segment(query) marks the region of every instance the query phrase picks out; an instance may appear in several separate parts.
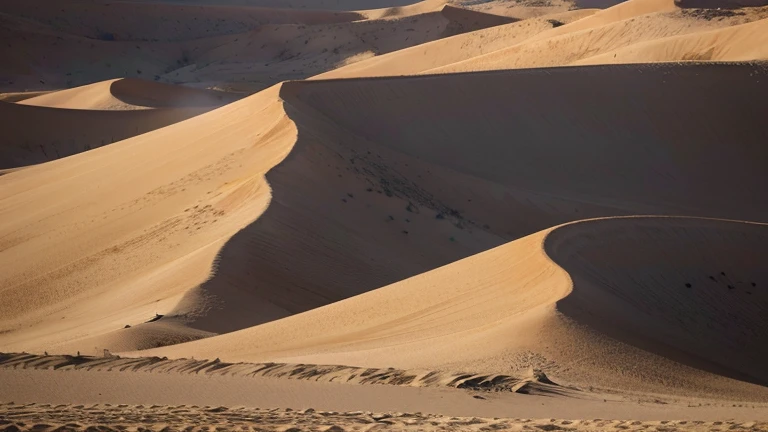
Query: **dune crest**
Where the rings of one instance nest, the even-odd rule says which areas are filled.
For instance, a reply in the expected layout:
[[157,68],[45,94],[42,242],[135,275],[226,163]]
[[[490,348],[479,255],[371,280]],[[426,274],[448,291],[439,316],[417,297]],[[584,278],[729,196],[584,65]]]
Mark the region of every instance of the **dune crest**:
[[120,110],[164,108],[217,107],[241,99],[240,95],[224,92],[198,89],[143,80],[127,78],[104,81],[84,86],[53,92],[23,100],[18,104],[56,108],[80,109],[89,110]]

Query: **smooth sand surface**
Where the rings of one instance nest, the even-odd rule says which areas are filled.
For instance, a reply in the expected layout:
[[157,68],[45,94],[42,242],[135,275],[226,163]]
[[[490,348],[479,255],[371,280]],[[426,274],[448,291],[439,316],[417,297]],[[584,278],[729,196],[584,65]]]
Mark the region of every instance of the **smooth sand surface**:
[[160,108],[215,107],[221,106],[239,99],[241,95],[217,91],[204,90],[135,79],[114,79],[74,88],[54,92],[26,99],[17,103],[27,105],[60,108],[98,110],[122,110]]
[[[714,339],[698,324],[664,323],[664,338],[614,326],[620,346],[559,317],[585,322],[584,312],[553,308],[570,290],[572,276],[543,251],[531,264],[526,259],[547,236],[546,227],[591,217],[633,214],[670,214],[764,221],[760,184],[765,184],[763,140],[766,131],[754,127],[761,112],[741,97],[726,103],[734,85],[755,96],[763,90],[760,65],[658,65],[560,69],[395,79],[291,82],[191,120],[68,159],[1,177],[8,244],[5,248],[3,345],[13,350],[99,353],[147,348],[244,328],[321,306],[392,283],[532,233],[544,231],[490,252],[470,258],[472,284],[455,276],[466,272],[459,263],[445,267],[446,276],[423,275],[392,286],[395,292],[424,295],[415,301],[394,300],[383,289],[288,319],[195,343],[162,348],[159,355],[219,357],[229,360],[286,360],[385,367],[474,367],[474,371],[515,372],[532,364],[560,372],[570,382],[676,393],[690,391],[762,399],[763,387],[735,384],[730,377],[761,383],[759,342],[732,367],[727,360],[696,345]],[[708,273],[737,272],[740,283],[766,283],[757,262],[744,260],[718,268],[691,268],[688,282],[667,277],[678,291]],[[732,292],[724,281],[723,295],[762,305],[762,291],[740,285]],[[728,306],[727,312],[692,312],[743,315],[746,342],[760,336],[752,330],[761,309],[740,313]],[[79,190],[99,177],[99,185],[56,206],[37,207],[65,190]],[[625,80],[633,81],[633,102],[618,107],[607,103]],[[741,327],[726,327],[716,351],[739,341]],[[576,79],[580,85],[561,95],[546,83]],[[740,245],[726,235],[712,251],[739,250]],[[637,356],[646,359],[632,374],[608,365],[632,363]],[[679,343],[677,334],[687,334],[693,345],[673,351],[662,347]],[[679,230],[693,235],[701,230],[696,221],[681,220]],[[736,224],[756,238],[763,236],[762,225]],[[680,236],[681,258],[698,248]],[[42,253],[34,244],[54,239],[59,246]],[[762,257],[759,242],[743,244],[747,253]],[[572,111],[588,95],[595,109]],[[394,120],[415,118],[408,128],[392,127]],[[662,95],[650,91],[661,79],[669,89]],[[604,126],[617,118],[622,126],[610,135]],[[722,146],[723,138],[739,130],[738,141]],[[290,153],[289,157],[268,175],[270,194],[263,175]],[[721,100],[717,107],[696,102],[696,98]],[[480,292],[479,276],[487,277],[488,294]],[[213,260],[218,252],[215,276],[206,283]],[[583,366],[588,353],[595,367],[575,367],[574,358]],[[694,162],[684,157],[686,147],[697,150]],[[509,291],[507,307],[495,289]],[[296,191],[311,186],[311,201]],[[651,276],[639,267],[632,280]],[[30,302],[27,286],[42,294]],[[588,322],[586,326],[606,335],[607,330]],[[523,271],[497,261],[519,262]],[[644,126],[657,125],[652,139]],[[156,313],[167,317],[145,325]],[[461,118],[463,122],[443,123],[445,118]],[[625,314],[627,328],[638,325]],[[440,95],[463,94],[437,102]],[[458,300],[459,315],[448,306]],[[628,232],[641,229],[629,220]],[[650,330],[652,321],[637,317]],[[174,153],[173,162],[158,156]],[[631,255],[622,266],[632,269]]]
[[357,430],[762,430],[767,419],[768,273],[767,129],[766,8],[667,0],[468,2],[360,2],[233,0],[226,3],[151,1],[11,0],[0,5],[0,81],[3,136],[0,140],[0,353],[0,371],[0,428],[7,430],[212,430],[338,431]]

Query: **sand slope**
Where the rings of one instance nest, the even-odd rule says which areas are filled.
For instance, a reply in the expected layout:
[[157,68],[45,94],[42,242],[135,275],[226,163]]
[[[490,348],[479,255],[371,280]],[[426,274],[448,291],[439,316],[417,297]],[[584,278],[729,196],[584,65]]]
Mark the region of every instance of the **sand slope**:
[[[0,139],[0,168],[13,168],[58,159],[109,144],[184,120],[223,105],[241,97],[235,94],[194,89],[133,79],[118,79],[67,90],[49,93],[16,103],[0,102],[0,111],[5,119],[12,125]],[[149,111],[141,108],[157,107]]]
[[533,18],[450,37],[385,54],[380,55],[323,73],[312,78],[317,79],[344,78],[368,76],[385,76],[414,74],[447,65],[495,51],[523,41],[553,28],[553,22],[570,22],[589,16],[597,11],[593,9],[586,9],[554,14],[539,18]]
[[75,88],[53,92],[23,100],[19,104],[57,108],[100,110],[120,110],[154,108],[213,107],[220,106],[238,99],[239,95],[229,93],[196,89],[136,79],[114,79]]
[[[703,12],[699,10],[678,9],[671,0],[637,1],[630,0],[594,14],[586,18],[541,33],[520,43],[450,65],[431,69],[426,73],[449,73],[495,69],[524,68],[559,66],[582,63],[597,64],[620,61],[612,56],[619,50],[628,50],[636,45],[646,47],[645,52],[637,57],[623,56],[624,62],[701,60],[710,59],[705,55],[695,56],[696,48],[688,50],[666,48],[666,38],[689,35],[689,39],[698,39],[700,44],[707,44],[703,40],[713,41],[712,36],[702,36],[704,32],[763,19],[768,15],[766,8],[748,9],[736,13],[728,11]],[[717,40],[721,45],[737,51],[732,54],[723,54],[719,60],[758,60],[765,57],[757,48],[760,41],[748,41],[745,47],[739,44],[740,40],[730,36],[731,32],[726,32]],[[587,60],[594,57],[594,61]]]
[[[105,147],[2,176],[2,224],[3,296],[3,329],[17,328],[20,322],[37,323],[31,333],[52,342],[52,337],[65,342],[72,337],[82,337],[85,328],[103,327],[95,333],[85,330],[85,334],[100,334],[119,325],[143,323],[176,303],[184,292],[207,277],[213,258],[223,242],[268,204],[269,194],[257,166],[271,167],[287,153],[287,147],[269,144],[291,139],[291,130],[272,92],[248,100],[234,103],[190,123],[184,122]],[[19,343],[32,335],[5,334]],[[159,110],[104,113],[141,115]],[[31,301],[23,294],[34,286],[35,299]],[[57,112],[81,113],[85,111],[48,109]],[[29,226],[30,216],[43,225]],[[51,329],[65,330],[63,335],[50,334]],[[38,107],[15,106],[21,109],[44,110]],[[252,123],[254,115],[262,115],[260,122]],[[71,194],[67,200],[56,199],[64,194]],[[41,244],[54,245],[42,252]],[[213,137],[221,143],[210,147]],[[253,141],[261,137],[261,149]],[[57,323],[51,328],[43,322]]]
[[4,60],[0,73],[0,89],[7,92],[59,89],[122,77],[150,79],[165,82],[191,84],[203,88],[221,88],[252,92],[259,91],[284,80],[304,78],[379,54],[390,52],[460,33],[509,22],[515,19],[451,7],[444,11],[445,1],[431,0],[409,6],[358,12],[320,11],[242,6],[191,5],[169,2],[123,2],[93,1],[86,4],[75,0],[50,0],[32,3],[14,0],[0,5],[0,35],[6,42],[0,46],[0,55]]
[[676,61],[730,61],[763,60],[768,59],[768,19],[763,19],[758,21],[731,27],[688,35],[672,37],[637,44],[614,51],[575,62],[574,64],[598,64]]
[[[598,257],[570,268],[573,259],[547,249],[551,239],[591,223],[549,230],[560,223],[593,217],[634,214],[665,214],[714,217],[765,222],[761,185],[765,183],[765,130],[759,127],[765,69],[755,65],[663,65],[572,68],[409,78],[291,82],[188,121],[66,159],[0,177],[3,280],[2,349],[65,352],[147,348],[235,330],[302,312],[393,283],[386,288],[261,326],[157,351],[161,355],[411,368],[420,367],[511,373],[534,364],[568,381],[641,390],[702,393],[763,399],[760,389],[719,376],[762,382],[760,320],[766,298],[748,284],[764,285],[765,275],[757,261],[765,256],[762,225],[684,219],[603,221],[574,244],[585,250],[615,239],[613,223],[630,238],[614,247],[636,253],[610,252],[625,272],[603,282],[627,290],[614,299],[611,292],[595,294],[594,274],[612,274],[590,268],[605,261]],[[656,324],[665,330],[649,334],[634,330],[636,323],[654,323],[649,305],[632,299],[633,292],[663,278],[657,303],[670,305]],[[611,332],[589,321],[589,313],[605,313],[583,305],[590,296],[629,308]],[[675,322],[683,304],[692,304],[686,282],[708,299],[689,314],[692,322]],[[714,328],[710,316],[731,313],[741,318]],[[735,280],[720,279],[698,288],[711,272],[724,272]],[[677,270],[646,260],[664,256]],[[670,351],[685,333],[691,344]],[[757,348],[736,352],[731,343],[749,344]],[[693,263],[688,257],[700,250],[711,253]],[[652,237],[645,256],[635,246]],[[481,254],[474,254],[539,231],[533,235]],[[638,364],[632,373],[610,365]],[[215,276],[205,282],[216,254]],[[466,261],[430,270],[471,255]],[[614,103],[620,87],[623,103]],[[166,316],[146,324],[157,313]]]

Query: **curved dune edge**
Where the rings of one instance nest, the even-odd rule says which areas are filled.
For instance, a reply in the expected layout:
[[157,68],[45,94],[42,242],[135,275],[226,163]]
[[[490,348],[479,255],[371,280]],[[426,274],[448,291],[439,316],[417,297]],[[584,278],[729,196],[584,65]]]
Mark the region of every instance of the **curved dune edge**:
[[61,90],[22,100],[18,104],[44,107],[89,110],[124,110],[158,108],[216,107],[241,99],[241,95],[217,91],[198,89],[131,78],[118,78],[65,90]]
[[[274,361],[299,363],[352,364],[362,366],[429,367],[454,370],[462,366],[501,373],[533,366],[564,382],[626,390],[768,400],[766,387],[733,380],[719,373],[764,384],[765,336],[720,330],[708,331],[710,311],[720,308],[722,314],[741,314],[738,323],[717,325],[759,329],[766,304],[765,293],[739,286],[737,291],[714,283],[698,288],[707,275],[685,275],[685,270],[707,271],[697,266],[714,261],[734,277],[747,272],[765,285],[768,278],[759,261],[767,255],[768,226],[764,224],[693,218],[659,217],[629,217],[579,221],[552,228],[401,282],[292,317],[213,338],[128,355],[160,355],[172,357],[210,357],[217,352],[229,361]],[[590,261],[591,248],[599,250],[624,235],[634,247],[610,251],[605,260],[618,254],[637,255],[638,262],[626,261],[605,269],[625,274],[622,279],[598,272],[598,286],[588,270],[601,268],[601,261]],[[683,281],[674,281],[682,276],[695,278],[695,289],[702,289],[706,300],[697,299]],[[675,268],[673,281],[650,288],[642,280],[653,281]],[[649,305],[632,305],[649,294],[639,288],[654,289]],[[695,323],[676,324],[686,310],[674,308],[693,307],[686,317]],[[646,266],[651,274],[631,271],[638,266]],[[645,310],[667,304],[667,311]],[[674,248],[674,253],[664,254],[664,247]],[[747,342],[750,350],[737,350]],[[680,253],[699,256],[697,261]]]
[[[311,117],[313,96],[331,89],[338,98],[316,100],[350,101],[357,85],[364,82],[369,91],[396,91],[408,87],[440,92],[442,87],[455,88],[454,79],[486,85],[496,78],[508,83],[505,73],[393,80],[353,80],[334,90],[341,82],[290,83],[230,105],[185,124],[178,124],[73,158],[3,176],[0,191],[5,215],[38,213],[37,202],[52,203],[56,219],[46,218],[35,227],[65,246],[69,236],[86,235],[88,241],[62,272],[55,254],[22,237],[25,219],[9,217],[4,246],[16,261],[10,264],[12,282],[34,284],[36,291],[50,294],[30,300],[22,297],[23,289],[10,293],[3,316],[29,320],[28,311],[35,310],[31,330],[2,334],[4,347],[50,340],[104,347],[98,337],[121,338],[121,332],[140,332],[148,327],[141,324],[122,330],[128,318],[131,324],[142,323],[157,313],[179,308],[190,288],[208,278],[210,269],[218,253],[231,236],[265,211],[279,206],[285,195],[275,202],[263,176],[290,154],[287,162],[306,162],[306,152],[293,151],[298,137],[332,117],[334,105],[320,111],[328,117]],[[619,388],[658,389],[671,382],[671,391],[690,391],[692,385],[705,392],[720,392],[741,398],[746,390],[730,390],[730,380],[691,378],[700,373],[653,356],[648,365],[663,366],[669,375],[661,379],[650,370],[635,370],[627,380],[616,380],[616,371],[600,360],[599,349],[587,350],[596,355],[597,370],[584,372],[557,368],[557,353],[581,354],[579,346],[540,347],[541,340],[569,339],[576,333],[589,348],[604,348],[612,342],[594,335],[552,305],[569,291],[569,276],[542,252],[543,231],[508,244],[510,249],[498,248],[473,257],[472,280],[467,281],[465,264],[440,268],[444,281],[432,271],[397,284],[395,299],[379,290],[287,319],[190,344],[160,349],[157,353],[203,349],[212,358],[229,352],[233,357],[275,359],[288,363],[345,364],[408,369],[434,365],[435,358],[452,359],[445,367],[461,371],[467,363],[475,369],[503,373],[534,365],[563,376]],[[91,188],[88,195],[65,202],[50,198],[75,185],[81,188],[99,178],[110,178],[112,188]],[[680,70],[697,76],[714,71],[720,79],[741,78],[746,68],[719,66]],[[526,76],[551,80],[550,71],[515,73],[516,84],[528,89]],[[584,68],[590,78],[604,84],[599,74],[628,68]],[[34,262],[37,279],[25,280],[24,263]],[[760,214],[760,207],[752,203],[729,211]],[[619,350],[634,360],[647,354],[622,345]],[[338,307],[351,304],[368,308],[351,315]],[[76,199],[100,202],[104,207],[79,206]],[[350,335],[347,330],[373,325],[377,328]],[[77,268],[93,256],[99,259],[91,268]],[[72,308],[71,304],[86,296],[95,300]],[[157,293],[165,289],[170,293],[158,305]],[[62,328],[58,311],[71,317]],[[514,266],[508,266],[509,254],[519,254]],[[715,178],[705,164],[695,169]],[[750,179],[750,171],[740,166],[738,174]],[[390,342],[400,340],[406,343],[393,351]],[[345,312],[338,317],[325,315],[328,310]],[[240,336],[253,333],[259,337],[241,341]],[[93,224],[101,218],[118,225]],[[46,326],[64,330],[52,336]],[[68,289],[64,300],[52,295]],[[682,94],[697,94],[695,85]],[[718,164],[729,159],[719,152]],[[286,340],[285,332],[301,337]],[[391,312],[404,315],[391,321]],[[347,158],[331,152],[333,160]],[[433,87],[424,86],[426,80],[434,80]],[[467,283],[446,290],[463,279]],[[308,324],[306,317],[322,317]],[[692,83],[690,75],[677,78]],[[744,187],[740,191],[747,197],[751,191]],[[85,330],[96,339],[81,336]],[[50,184],[51,179],[67,179]]]

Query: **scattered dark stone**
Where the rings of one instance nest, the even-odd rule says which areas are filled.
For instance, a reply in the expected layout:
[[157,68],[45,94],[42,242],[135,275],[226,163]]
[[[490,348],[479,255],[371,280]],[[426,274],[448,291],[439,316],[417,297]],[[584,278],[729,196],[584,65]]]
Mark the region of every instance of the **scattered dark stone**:
[[410,223],[410,220],[406,218],[405,221],[406,223]]
[[131,326],[127,324],[127,325],[124,326],[124,329],[131,328]]
[[340,200],[345,203],[347,202],[347,200],[343,198]]
[[478,399],[484,400],[487,399],[479,395],[473,395],[473,398]]
[[347,193],[347,196],[350,198],[354,198],[354,195],[351,193]]
[[388,220],[392,221],[396,219],[391,215],[388,215]]
[[752,292],[750,291],[746,291],[746,294],[751,295],[752,295]]
[[685,285],[687,288],[691,288],[693,286],[689,283],[685,283]]
[[409,231],[405,230],[403,230],[402,233],[407,235],[408,233],[409,235]]
[[566,24],[558,20],[552,19],[548,19],[550,20],[546,20],[552,25],[553,29],[561,26]]
[[754,287],[756,287],[756,283],[755,282],[751,282],[751,286]]
[[149,323],[154,322],[160,320],[165,315],[160,314],[156,314],[155,317],[146,322]]
[[435,217],[437,219],[443,219],[446,217],[442,214],[444,213],[437,213]]
[[726,276],[725,272],[721,272],[719,273],[723,276]]
[[367,188],[366,190],[367,192],[371,192],[374,190],[371,188]]
[[735,289],[735,287],[731,285],[728,285],[728,289],[730,290]]
[[715,277],[713,276],[709,276],[709,279],[713,280],[711,281],[716,281]]

